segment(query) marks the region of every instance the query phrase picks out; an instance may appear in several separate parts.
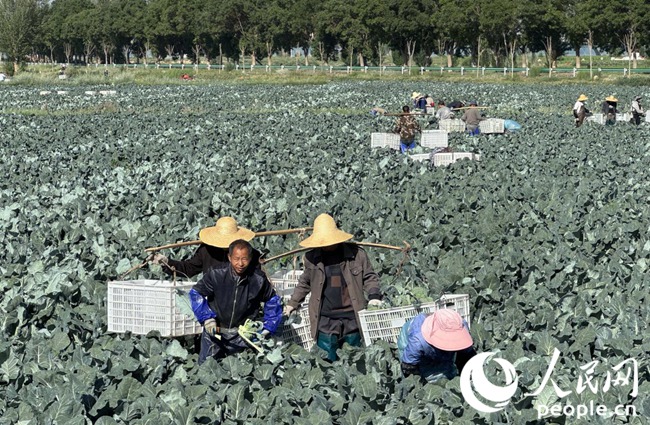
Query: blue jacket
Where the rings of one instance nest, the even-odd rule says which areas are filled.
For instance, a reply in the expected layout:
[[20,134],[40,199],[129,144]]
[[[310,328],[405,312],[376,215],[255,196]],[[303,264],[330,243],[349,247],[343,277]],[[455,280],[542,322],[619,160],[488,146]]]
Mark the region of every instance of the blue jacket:
[[263,320],[264,328],[274,334],[280,325],[282,317],[282,310],[281,299],[275,292],[268,279],[261,271],[249,269],[237,285],[233,276],[232,267],[228,267],[213,269],[204,276],[190,291],[191,306],[198,321],[203,324],[207,319],[216,318],[218,327],[227,328],[235,328],[243,324],[248,319],[257,320],[260,304],[264,302],[264,315]]
[[[401,355],[400,360],[404,363],[413,365],[432,364],[453,368],[454,365],[458,366],[458,371],[460,371],[465,362],[476,353],[473,347],[458,351],[445,351],[437,349],[428,343],[424,338],[421,329],[423,323],[428,314],[422,313],[411,320],[407,335],[407,343]],[[463,321],[464,326],[468,328],[467,322]],[[461,359],[463,360],[462,364],[458,364]],[[456,358],[459,353],[459,359]]]

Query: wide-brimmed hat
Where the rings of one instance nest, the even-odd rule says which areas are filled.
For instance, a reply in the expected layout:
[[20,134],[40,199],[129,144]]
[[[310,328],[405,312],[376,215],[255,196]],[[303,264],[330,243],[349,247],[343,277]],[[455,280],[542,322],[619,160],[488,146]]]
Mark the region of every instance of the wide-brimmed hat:
[[586,95],[582,94],[581,93],[577,100],[580,101],[588,100],[588,97]]
[[238,226],[236,220],[231,217],[222,217],[217,220],[215,226],[208,227],[200,230],[199,235],[199,239],[205,244],[221,248],[228,248],[230,244],[236,240],[241,239],[248,241],[254,238],[255,234],[254,232],[248,229]]
[[618,102],[618,98],[617,100],[614,96],[609,96],[605,98],[606,101],[611,102]]
[[351,239],[353,235],[338,229],[334,220],[330,215],[323,213],[316,218],[314,222],[312,235],[299,243],[300,246],[307,248],[316,248],[329,246],[344,242]]
[[421,327],[422,334],[424,338],[428,343],[436,348],[447,351],[456,351],[465,349],[473,345],[473,340],[467,329],[463,325],[463,319],[456,311],[448,309],[441,309],[426,317]]
[[422,94],[418,92],[413,92],[411,96],[411,99],[414,99],[422,96]]

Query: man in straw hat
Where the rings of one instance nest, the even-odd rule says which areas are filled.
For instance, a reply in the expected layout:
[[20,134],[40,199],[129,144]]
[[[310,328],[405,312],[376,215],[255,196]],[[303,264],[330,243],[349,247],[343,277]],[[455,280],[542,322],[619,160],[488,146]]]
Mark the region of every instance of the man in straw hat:
[[573,110],[573,114],[575,119],[575,123],[576,127],[580,127],[582,125],[587,114],[591,113],[586,107],[584,102],[589,99],[585,94],[581,94],[574,105]]
[[460,374],[464,366],[476,353],[473,347],[473,341],[468,329],[468,325],[456,311],[448,309],[441,309],[429,315],[422,313],[405,324],[402,328],[398,342],[398,346],[402,370],[405,376],[412,374],[418,374],[428,382],[434,382],[443,378],[451,379]]
[[196,318],[204,327],[201,339],[201,350],[199,356],[199,365],[209,357],[220,358],[245,350],[248,346],[238,333],[238,327],[245,323],[247,319],[256,320],[258,315],[261,303],[264,303],[263,327],[261,337],[275,333],[279,326],[282,318],[282,303],[265,274],[250,267],[253,250],[249,242],[241,239],[233,241],[228,247],[228,267],[216,268],[209,271],[189,292],[190,302]]
[[[299,243],[302,247],[313,248],[306,253],[304,259],[304,270],[291,298],[287,303],[284,313],[288,315],[300,306],[310,292],[311,296],[308,305],[312,336],[319,347],[325,350],[330,361],[334,361],[337,357],[336,350],[346,343],[355,346],[361,346],[361,338],[359,330],[358,312],[370,305],[381,305],[381,296],[378,277],[372,267],[365,251],[354,243],[344,243],[352,238],[352,235],[338,229],[333,218],[327,214],[320,214],[314,222],[312,235]],[[364,292],[368,294],[369,303],[366,303]]]
[[608,96],[602,104],[602,112],[605,117],[605,125],[616,125],[617,104],[618,100],[613,96]]
[[643,97],[636,95],[638,96],[635,96],[633,101],[631,105],[631,109],[632,117],[631,122],[638,126],[639,124],[640,126],[640,119],[641,117],[645,117],[645,113],[641,105],[640,101]]
[[[201,273],[205,274],[212,269],[225,267],[228,263],[228,247],[234,241],[239,239],[250,241],[256,235],[253,231],[239,226],[233,217],[222,217],[217,220],[216,225],[199,230],[199,237],[201,243],[191,258],[183,261],[172,260],[159,253],[153,254],[151,260],[153,264],[161,264],[164,271],[169,274],[175,272],[187,277],[192,277]],[[259,268],[260,252],[254,249],[252,255],[251,268]]]
[[418,92],[413,92],[411,96],[412,102],[413,100],[413,105],[415,109],[420,109],[426,112],[427,101],[425,96]]

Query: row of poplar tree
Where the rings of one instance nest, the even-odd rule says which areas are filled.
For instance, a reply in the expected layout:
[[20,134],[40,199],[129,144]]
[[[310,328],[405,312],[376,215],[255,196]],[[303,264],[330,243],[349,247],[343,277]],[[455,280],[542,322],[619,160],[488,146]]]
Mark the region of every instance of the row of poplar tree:
[[0,0],[0,49],[16,66],[27,59],[57,62],[133,63],[149,60],[147,52],[155,58],[186,57],[193,62],[220,63],[248,58],[248,62],[268,64],[274,54],[298,48],[322,63],[338,59],[352,65],[385,65],[387,52],[393,52],[390,59],[394,64],[427,65],[432,53],[445,56],[450,67],[459,56],[470,57],[474,65],[507,66],[527,58],[520,53],[545,51],[548,66],[566,50],[574,50],[580,67],[580,48],[586,44],[613,54],[644,52],[650,44],[650,1],[640,0],[284,0]]

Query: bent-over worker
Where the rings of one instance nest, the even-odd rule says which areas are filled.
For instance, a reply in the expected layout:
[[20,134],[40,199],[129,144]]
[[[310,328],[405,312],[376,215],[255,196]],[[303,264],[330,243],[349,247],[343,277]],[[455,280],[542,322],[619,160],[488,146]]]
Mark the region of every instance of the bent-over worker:
[[[215,225],[202,229],[199,233],[200,244],[191,258],[181,261],[169,259],[161,253],[152,254],[151,259],[153,264],[160,264],[165,272],[171,275],[175,272],[187,277],[193,277],[200,273],[207,274],[211,269],[225,267],[228,263],[228,247],[234,241],[240,239],[248,241],[254,238],[255,232],[239,226],[233,217],[223,217],[218,219]],[[260,267],[259,260],[261,253],[254,249],[250,266],[255,269]]]
[[618,100],[613,96],[608,96],[602,104],[602,112],[605,118],[605,125],[616,125],[617,104]]
[[[320,214],[314,222],[312,235],[299,243],[302,247],[311,248],[304,256],[304,273],[300,276],[298,284],[284,311],[289,316],[305,299],[307,295],[311,293],[308,305],[311,328],[311,335],[319,347],[327,352],[327,358],[331,361],[337,360],[337,350],[345,343],[355,346],[361,346],[361,338],[359,327],[358,312],[368,305],[381,306],[381,296],[378,276],[373,269],[367,255],[363,249],[354,243],[344,243],[352,238],[352,235],[338,229],[333,218],[327,214]],[[369,301],[367,302],[363,292],[367,294]]]
[[640,125],[640,119],[641,117],[645,117],[645,112],[639,101],[643,98],[639,95],[635,96],[633,101],[631,105],[632,121],[636,126]]
[[248,346],[238,333],[238,327],[245,323],[247,319],[254,320],[258,318],[261,303],[264,303],[263,328],[260,336],[265,337],[276,332],[282,319],[282,307],[281,300],[264,273],[251,267],[252,255],[253,250],[249,242],[240,239],[231,243],[228,252],[229,266],[210,270],[189,292],[190,302],[196,318],[204,327],[201,339],[201,348],[199,356],[199,365],[209,357],[220,358],[245,350]]
[[585,95],[581,93],[573,107],[573,114],[575,121],[576,128],[582,125],[587,114],[591,113],[586,107],[584,102],[589,98]]
[[451,379],[460,374],[464,366],[476,353],[473,347],[473,341],[468,329],[467,323],[455,310],[445,309],[440,309],[429,315],[422,313],[406,323],[402,328],[399,338],[398,345],[402,371],[404,375],[418,374],[428,382],[434,382],[443,378]]
[[477,101],[469,101],[469,108],[465,110],[464,114],[461,116],[461,120],[466,123],[466,130],[471,134],[479,134],[479,122],[485,120],[486,118],[482,116],[477,106]]
[[400,150],[402,154],[409,150],[416,148],[415,137],[416,133],[421,131],[421,128],[414,116],[410,114],[410,106],[404,105],[402,109],[403,112],[396,121],[394,132],[400,134]]

